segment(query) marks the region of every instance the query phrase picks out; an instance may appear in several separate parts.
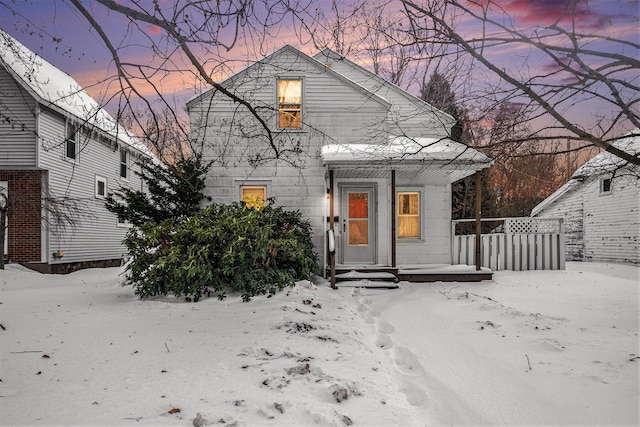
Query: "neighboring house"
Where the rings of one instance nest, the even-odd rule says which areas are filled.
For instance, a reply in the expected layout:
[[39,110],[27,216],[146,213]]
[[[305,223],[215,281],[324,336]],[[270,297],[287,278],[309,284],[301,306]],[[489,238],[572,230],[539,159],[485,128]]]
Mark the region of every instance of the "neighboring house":
[[149,157],[150,153],[137,139],[129,134],[80,87],[74,79],[41,58],[0,29],[0,188],[8,189],[9,202],[7,243],[5,253],[8,260],[21,263],[44,272],[63,272],[85,267],[119,264],[127,250],[121,243],[129,226],[104,208],[104,197],[121,186],[142,188],[141,180],[134,174],[135,160]]
[[327,232],[332,214],[335,221],[337,262],[346,266],[391,266],[411,264],[451,264],[451,183],[490,166],[493,161],[472,149],[449,138],[454,118],[402,90],[336,53],[326,49],[313,58],[290,46],[286,46],[221,82],[222,87],[248,102],[261,114],[273,135],[272,145],[261,125],[246,109],[214,89],[203,92],[187,103],[193,141],[204,141],[206,158],[215,161],[207,179],[206,193],[215,204],[239,201],[245,196],[274,197],[278,205],[299,210],[311,221],[315,246],[323,264],[327,265]]
[[[568,182],[532,210],[531,216],[560,218],[564,219],[566,258],[569,261],[614,262],[640,264],[640,167],[631,165],[608,152],[602,152],[579,168]],[[635,154],[640,153],[640,131],[636,129],[631,135],[619,139],[614,145],[629,153]]]

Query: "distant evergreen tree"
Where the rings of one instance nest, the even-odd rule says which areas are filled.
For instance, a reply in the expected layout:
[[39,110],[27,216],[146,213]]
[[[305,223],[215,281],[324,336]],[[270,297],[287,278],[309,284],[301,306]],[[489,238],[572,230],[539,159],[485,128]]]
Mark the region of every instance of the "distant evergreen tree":
[[203,164],[201,157],[182,159],[171,165],[155,164],[147,161],[139,163],[141,170],[135,172],[142,180],[148,191],[134,190],[122,186],[117,193],[108,195],[105,205],[108,210],[120,218],[138,227],[148,222],[159,223],[166,219],[192,215],[200,210],[200,203],[204,197],[205,178],[211,164]]
[[456,124],[452,127],[450,137],[456,141],[460,141],[463,135],[462,122],[462,109],[456,103],[455,94],[452,90],[449,82],[444,75],[435,70],[421,90],[421,99],[440,110],[453,116],[456,120]]
[[[451,115],[456,119],[456,123],[452,128],[450,134],[451,139],[468,145],[472,143],[469,129],[465,124],[466,117],[464,109],[457,104],[455,95],[447,78],[436,70],[432,74],[427,82],[421,89],[421,99],[433,106]],[[452,219],[469,219],[475,217],[476,182],[474,175],[452,183]],[[487,169],[481,172],[482,213],[484,217],[495,216],[496,206],[494,193],[489,187]],[[461,224],[460,229],[466,232],[471,232],[476,225],[470,224]]]

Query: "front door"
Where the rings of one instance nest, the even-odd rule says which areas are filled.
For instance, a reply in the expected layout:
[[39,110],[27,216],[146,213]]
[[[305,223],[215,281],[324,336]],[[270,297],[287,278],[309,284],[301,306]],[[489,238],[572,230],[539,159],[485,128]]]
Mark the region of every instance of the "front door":
[[375,216],[375,187],[371,185],[361,186],[350,185],[341,187],[342,225],[342,234],[341,245],[342,253],[341,262],[345,264],[375,264],[376,237]]

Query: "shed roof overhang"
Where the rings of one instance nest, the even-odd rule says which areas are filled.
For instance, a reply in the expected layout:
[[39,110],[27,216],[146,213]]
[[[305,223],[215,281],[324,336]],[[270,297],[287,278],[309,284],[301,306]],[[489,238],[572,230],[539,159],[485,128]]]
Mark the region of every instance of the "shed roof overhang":
[[334,171],[334,178],[390,178],[392,169],[396,171],[396,178],[399,185],[436,185],[449,184],[473,174],[492,165],[493,160],[474,149],[446,138],[417,138],[395,137],[390,139],[388,144],[332,144],[324,146],[322,150],[323,164],[330,170]]

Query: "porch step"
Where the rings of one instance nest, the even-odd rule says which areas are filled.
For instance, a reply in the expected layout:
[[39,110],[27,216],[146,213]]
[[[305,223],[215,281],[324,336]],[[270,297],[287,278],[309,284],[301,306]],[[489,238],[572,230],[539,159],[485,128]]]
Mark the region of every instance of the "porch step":
[[372,271],[352,270],[345,272],[339,272],[336,269],[336,282],[349,281],[376,281],[391,282],[396,283],[399,281],[397,275],[391,272],[387,271]]
[[[406,266],[398,268],[382,266],[336,266],[336,282],[346,282],[365,281],[370,282],[373,288],[374,282],[383,283],[398,283],[399,281],[416,282],[478,282],[486,280],[492,280],[493,272],[487,268],[477,271],[472,267],[459,265],[454,266],[441,264],[422,265]],[[330,277],[330,270],[327,270],[327,277]]]

